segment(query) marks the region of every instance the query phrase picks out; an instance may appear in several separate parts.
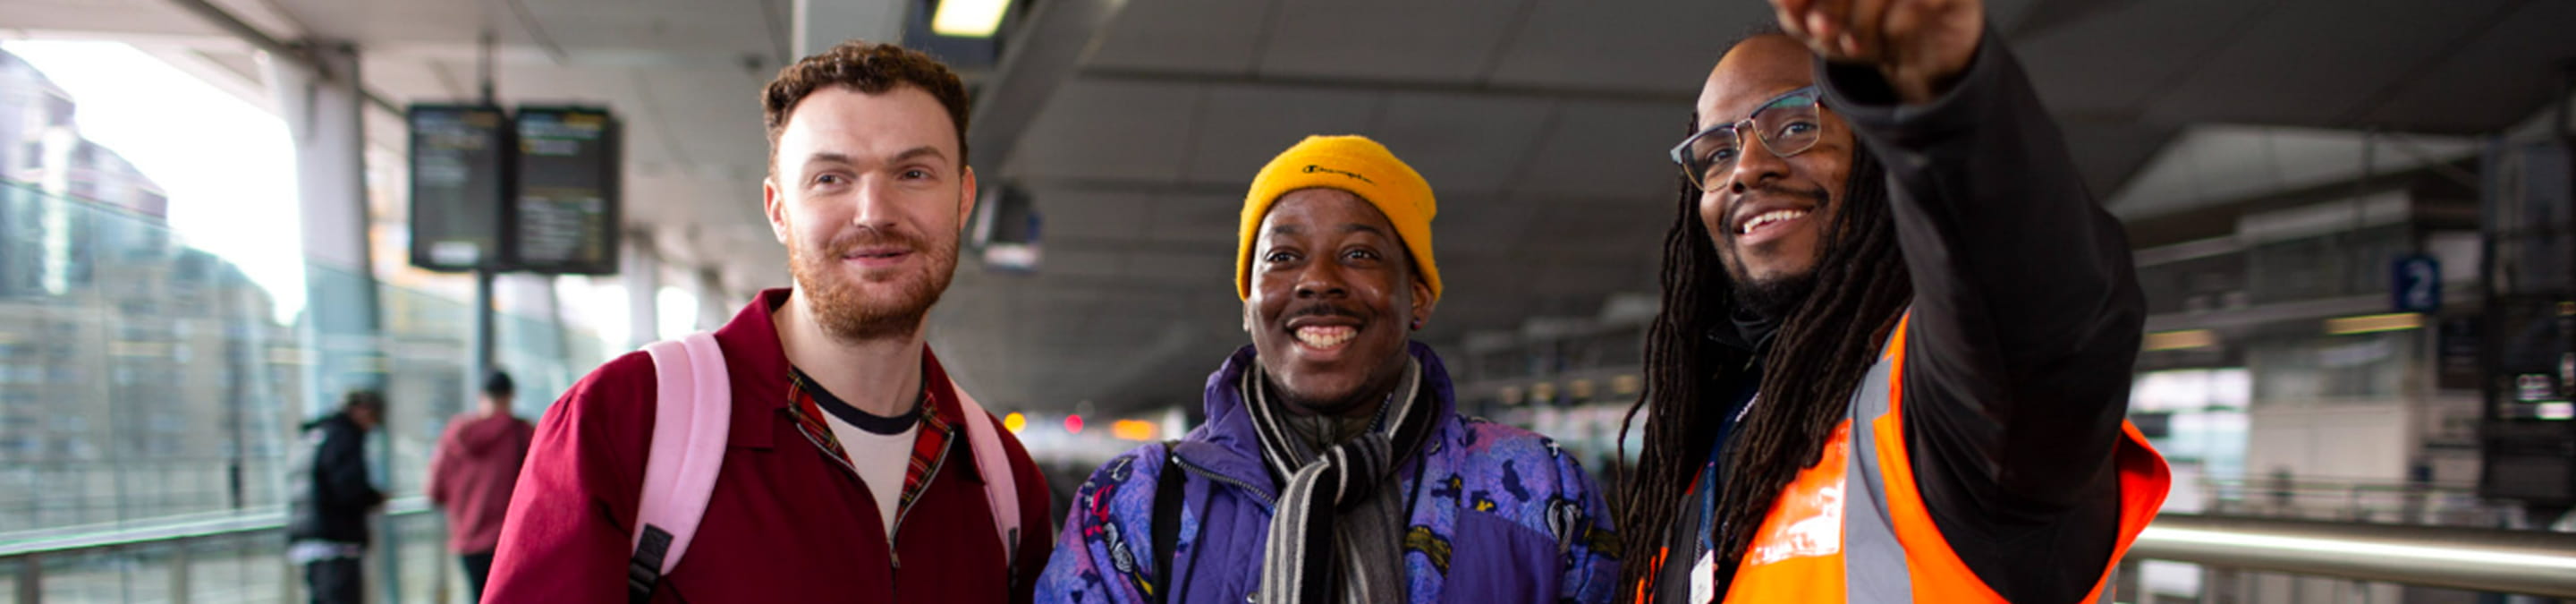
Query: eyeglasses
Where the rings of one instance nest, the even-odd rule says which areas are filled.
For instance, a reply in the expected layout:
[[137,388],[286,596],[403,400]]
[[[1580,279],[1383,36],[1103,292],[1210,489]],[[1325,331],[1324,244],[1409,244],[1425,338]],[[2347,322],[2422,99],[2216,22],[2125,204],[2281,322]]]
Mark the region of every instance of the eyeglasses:
[[1741,121],[1722,124],[1698,132],[1670,150],[1671,159],[1680,167],[1686,180],[1703,192],[1723,183],[1742,151],[1743,129],[1751,127],[1762,145],[1774,155],[1783,158],[1793,156],[1812,148],[1821,137],[1822,124],[1819,105],[1820,91],[1812,85],[1785,93],[1766,102]]

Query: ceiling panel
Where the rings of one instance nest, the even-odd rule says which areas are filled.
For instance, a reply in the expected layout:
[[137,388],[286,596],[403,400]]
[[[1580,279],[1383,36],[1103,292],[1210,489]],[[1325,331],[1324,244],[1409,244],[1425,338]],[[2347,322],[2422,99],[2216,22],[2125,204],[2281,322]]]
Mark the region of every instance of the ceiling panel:
[[1446,264],[1448,259],[1503,256],[1525,244],[1519,237],[1532,219],[1534,204],[1524,199],[1507,196],[1497,192],[1473,193],[1438,191],[1439,211],[1433,222],[1435,255]]
[[1060,247],[1056,249],[1043,249],[1040,271],[1053,278],[1088,278],[1115,277],[1124,275],[1125,256],[1115,251],[1099,250],[1067,249]]
[[71,33],[84,32],[109,32],[128,35],[230,38],[226,34],[166,0],[0,0],[0,28]]
[[1175,181],[1179,178],[1188,139],[1189,119],[1198,103],[1199,86],[1078,79],[1064,84],[1016,147],[1017,158],[1008,169],[1018,175],[1038,179]]
[[1210,86],[1199,116],[1183,175],[1192,182],[1236,184],[1248,183],[1271,158],[1310,135],[1360,133],[1366,130],[1378,104],[1378,95],[1354,91],[1324,90],[1273,85],[1231,84]]
[[[2247,30],[2172,87],[2162,89],[2146,117],[2163,123],[2222,122],[2350,126],[2349,117],[2398,79],[2433,65],[2448,47],[2480,32],[2506,13],[2501,8],[2521,0],[2457,0],[2435,3],[2406,0],[2283,0],[2280,8],[2261,15]],[[2320,19],[2326,15],[2371,15],[2367,18]]]
[[1147,228],[1146,239],[1153,242],[1197,245],[1220,250],[1234,250],[1238,241],[1244,194],[1165,193],[1155,197],[1153,214],[1144,218]]
[[1539,0],[1530,5],[1530,14],[1503,52],[1491,79],[1494,83],[1549,88],[1656,91],[1684,95],[1694,94],[1728,43],[1757,25],[1771,21],[1771,11],[1759,2],[1683,2],[1627,0]]
[[1516,176],[1554,103],[1541,98],[1443,93],[1390,93],[1377,119],[1366,132],[1426,177],[1437,194],[1450,195],[1500,192]]
[[1213,249],[1189,253],[1171,252],[1138,252],[1127,254],[1124,259],[1123,276],[1139,279],[1159,279],[1187,283],[1204,283],[1214,287],[1221,287],[1232,279],[1237,265],[1231,249]]
[[[458,4],[380,0],[275,0],[275,4],[317,34],[371,42],[435,40],[440,41],[473,41],[488,19],[476,4]],[[483,2],[481,6],[500,7],[499,2]]]
[[1083,61],[1088,68],[1166,72],[1241,74],[1251,72],[1273,1],[1128,0]]
[[1150,193],[1111,191],[1073,187],[1033,187],[1029,193],[1043,219],[1043,237],[1050,239],[1133,240],[1144,238],[1153,203]]
[[2556,91],[2555,62],[2576,56],[2576,35],[2571,35],[2571,25],[2576,25],[2576,2],[2529,1],[2496,20],[2483,34],[2465,43],[2445,60],[2407,75],[2361,108],[2351,121],[2401,130],[2458,133],[2490,132],[2515,122],[2549,101]]
[[1521,14],[1501,2],[1475,3],[1456,0],[1280,0],[1286,2],[1278,10],[1259,59],[1258,72],[1263,75],[1344,80],[1388,80],[1412,82],[1471,82],[1483,79],[1509,28]]
[[[2212,126],[2184,130],[2121,190],[2107,198],[2104,205],[2122,219],[2137,220],[2248,199],[2266,193],[2309,187],[2352,178],[2363,172],[2362,158],[2371,157],[2371,172],[2385,174],[2415,168],[2427,158],[2453,159],[2474,154],[2479,146],[2471,139],[2409,136],[2373,142],[2368,136],[2347,131],[2272,127]],[[2376,152],[2364,151],[2376,143]]]
[[2045,30],[2029,38],[2015,41],[2014,49],[2049,108],[2057,113],[2124,119],[2135,117],[2151,97],[2207,63],[2207,56],[2272,4],[2234,0],[2170,0],[2153,2],[2126,2]]
[[1669,192],[1659,199],[1651,197],[1597,201],[1575,198],[1540,200],[1536,202],[1535,218],[1527,229],[1518,235],[1523,243],[1511,251],[1512,259],[1555,262],[1574,261],[1617,261],[1642,257],[1652,258],[1659,254],[1662,236],[1673,222],[1677,200]]
[[1663,150],[1682,139],[1690,119],[1688,106],[1657,103],[1593,103],[1566,103],[1556,113],[1547,132],[1538,145],[1534,160],[1513,182],[1511,189],[1513,195],[1568,196],[1654,199],[1670,195],[1676,172]]
[[772,24],[771,9],[784,8],[787,0],[728,0],[720,3],[691,0],[619,0],[611,4],[596,0],[511,0],[527,7],[526,16],[535,20],[532,28],[513,11],[508,26],[526,36],[541,32],[546,40],[568,51],[583,49],[650,49],[658,52],[680,54],[709,53],[733,57],[746,55],[774,62],[773,56],[785,50],[789,34],[784,19]]

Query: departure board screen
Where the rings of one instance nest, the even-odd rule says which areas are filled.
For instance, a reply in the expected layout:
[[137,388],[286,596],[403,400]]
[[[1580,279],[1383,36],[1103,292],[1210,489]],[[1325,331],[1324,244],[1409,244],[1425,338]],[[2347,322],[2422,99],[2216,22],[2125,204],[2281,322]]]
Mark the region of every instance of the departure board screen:
[[409,127],[410,239],[410,263],[417,267],[431,271],[462,272],[495,266],[501,255],[497,236],[510,186],[511,131],[507,117],[499,108],[467,105],[413,105],[405,111]]
[[516,193],[506,215],[505,258],[511,270],[553,274],[612,274],[618,269],[620,151],[617,123],[606,109],[578,107],[520,107],[516,115],[518,152]]

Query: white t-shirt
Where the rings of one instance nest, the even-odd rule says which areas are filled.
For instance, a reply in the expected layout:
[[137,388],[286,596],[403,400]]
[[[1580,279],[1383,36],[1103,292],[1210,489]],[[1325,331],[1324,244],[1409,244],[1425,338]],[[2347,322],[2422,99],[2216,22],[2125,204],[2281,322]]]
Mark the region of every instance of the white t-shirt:
[[[874,499],[883,526],[891,539],[900,496],[926,401],[918,399],[910,412],[898,417],[882,417],[859,410],[816,386],[809,393],[824,412],[826,423]],[[805,379],[804,383],[813,384],[813,380]]]
[[890,536],[897,511],[897,502],[903,487],[910,456],[919,427],[919,421],[912,422],[909,427],[895,434],[878,434],[832,416],[827,423],[843,447],[874,500],[884,527]]

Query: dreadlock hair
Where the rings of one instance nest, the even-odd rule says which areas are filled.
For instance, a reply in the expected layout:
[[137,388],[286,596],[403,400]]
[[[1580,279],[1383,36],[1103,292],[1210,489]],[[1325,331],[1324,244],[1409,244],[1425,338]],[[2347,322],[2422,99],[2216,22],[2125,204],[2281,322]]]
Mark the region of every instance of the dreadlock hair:
[[[1712,524],[1720,574],[1717,584],[1722,591],[1780,491],[1804,469],[1815,463],[1913,292],[1896,239],[1883,166],[1865,147],[1855,145],[1847,182],[1813,268],[1814,288],[1781,322],[1762,360],[1761,400],[1735,429],[1723,465],[1716,518]],[[1675,207],[1675,220],[1665,237],[1661,276],[1661,307],[1647,335],[1643,391],[1624,418],[1619,439],[1623,444],[1641,409],[1649,415],[1638,464],[1624,488],[1620,533],[1630,542],[1629,552],[1649,552],[1669,541],[1689,487],[1714,440],[1723,400],[1743,384],[1753,354],[1711,339],[1710,329],[1731,321],[1732,283],[1698,213],[1699,191],[1683,181]],[[1635,559],[1625,566],[1621,602],[1655,590],[1657,566]]]

